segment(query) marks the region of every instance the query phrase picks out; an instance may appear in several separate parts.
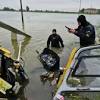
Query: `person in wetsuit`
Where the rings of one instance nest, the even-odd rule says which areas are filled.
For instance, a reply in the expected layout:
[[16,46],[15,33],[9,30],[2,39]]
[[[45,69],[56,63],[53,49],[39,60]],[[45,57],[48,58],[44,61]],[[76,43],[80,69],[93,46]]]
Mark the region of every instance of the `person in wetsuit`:
[[57,48],[64,47],[63,41],[61,37],[59,37],[61,36],[57,34],[56,29],[54,29],[53,28],[52,33],[49,37],[47,41],[47,48],[49,48],[50,47],[50,43],[51,43],[51,47],[53,47]]
[[80,47],[84,47],[89,46],[95,44],[95,30],[94,26],[87,21],[85,16],[84,15],[80,15],[77,19],[78,25],[79,25],[77,29],[73,29],[69,28],[68,30],[71,34],[72,33],[80,38]]

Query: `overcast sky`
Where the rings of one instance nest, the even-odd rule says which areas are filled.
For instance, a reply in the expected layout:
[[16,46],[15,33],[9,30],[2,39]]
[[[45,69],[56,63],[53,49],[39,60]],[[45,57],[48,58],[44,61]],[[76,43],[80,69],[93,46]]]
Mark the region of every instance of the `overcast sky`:
[[[77,11],[79,10],[80,0],[21,0],[23,1],[23,8],[27,8],[25,7],[27,6],[31,7],[29,8],[33,10],[38,9],[47,10],[45,9],[50,10],[57,10],[72,11]],[[17,9],[21,8],[20,7],[20,0],[0,0],[0,8],[3,8],[5,6]],[[81,0],[82,1],[81,6],[81,8],[89,8],[91,7],[96,8],[100,8],[100,0]]]

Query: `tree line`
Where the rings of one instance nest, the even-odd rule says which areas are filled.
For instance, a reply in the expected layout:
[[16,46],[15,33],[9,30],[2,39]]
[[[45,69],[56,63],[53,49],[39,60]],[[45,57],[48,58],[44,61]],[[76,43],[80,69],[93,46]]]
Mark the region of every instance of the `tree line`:
[[[21,9],[17,10],[13,8],[7,7],[3,7],[5,8],[0,9],[0,11],[21,11]],[[30,11],[30,9],[27,5],[25,10],[24,8],[23,11]]]

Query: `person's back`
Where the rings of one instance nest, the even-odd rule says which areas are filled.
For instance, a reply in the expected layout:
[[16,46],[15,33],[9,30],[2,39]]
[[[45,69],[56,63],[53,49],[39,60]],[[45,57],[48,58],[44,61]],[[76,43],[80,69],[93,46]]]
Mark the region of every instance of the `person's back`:
[[56,33],[56,29],[53,29],[52,32],[53,34],[50,35],[47,41],[47,48],[48,46],[48,49],[51,42],[51,47],[60,48],[61,46],[64,47],[63,42],[63,41],[59,35],[57,34]]
[[77,30],[76,28],[77,32],[74,34],[80,37],[80,46],[84,47],[85,46],[93,45],[95,42],[95,31],[94,26],[87,22],[87,24],[83,27],[84,26],[79,26]]
[[73,29],[69,28],[68,30],[69,32],[74,34],[80,38],[80,47],[83,47],[93,45],[95,44],[95,30],[94,26],[87,21],[85,16],[84,15],[80,15],[77,19],[78,25],[79,25],[77,29]]

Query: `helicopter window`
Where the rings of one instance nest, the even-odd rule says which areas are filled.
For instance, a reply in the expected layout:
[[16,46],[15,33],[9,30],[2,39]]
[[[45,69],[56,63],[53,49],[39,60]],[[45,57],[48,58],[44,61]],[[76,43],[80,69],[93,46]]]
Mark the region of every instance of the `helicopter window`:
[[83,77],[81,76],[85,77],[83,76],[90,77],[88,76],[92,77],[90,76],[95,77],[100,77],[100,55],[96,56],[98,55],[94,56],[84,56],[80,57],[75,67],[75,69],[72,74],[74,75],[72,76]]

